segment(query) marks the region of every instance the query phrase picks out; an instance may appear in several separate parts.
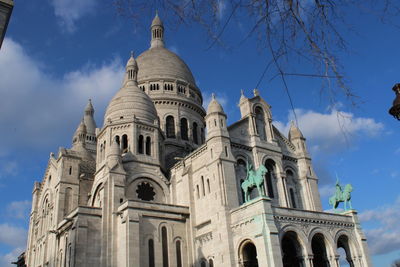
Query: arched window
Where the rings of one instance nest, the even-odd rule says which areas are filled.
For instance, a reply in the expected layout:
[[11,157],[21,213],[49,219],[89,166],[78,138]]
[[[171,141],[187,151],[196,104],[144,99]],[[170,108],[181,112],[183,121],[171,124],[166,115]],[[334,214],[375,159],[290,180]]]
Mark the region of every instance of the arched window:
[[270,198],[274,198],[273,181],[272,183],[273,179],[275,166],[275,162],[270,159],[268,159],[265,164],[265,166],[267,169],[265,176],[266,187],[268,195]]
[[200,198],[199,185],[196,185],[196,190],[197,198],[199,199]]
[[149,258],[148,259],[149,263],[149,267],[155,267],[155,263],[154,250],[154,243],[153,239],[149,239],[148,244],[148,254]]
[[72,173],[72,166],[70,166],[69,169],[69,175],[73,174]]
[[207,264],[205,259],[202,259],[201,262],[201,267],[206,267],[206,263]]
[[256,107],[255,111],[256,119],[256,125],[257,133],[258,133],[261,140],[266,140],[265,123],[264,113],[261,107]]
[[143,154],[144,153],[143,149],[144,150],[143,144],[144,140],[142,139],[144,139],[143,135],[140,135],[138,139],[138,152],[139,154]]
[[194,122],[193,125],[192,133],[193,135],[193,140],[195,144],[198,144],[198,131],[197,133],[198,129],[198,126],[196,122]]
[[241,246],[240,253],[240,257],[244,267],[258,267],[257,252],[257,250],[254,244],[253,243],[248,241],[249,242],[245,242],[244,245]]
[[181,242],[182,241],[178,240],[176,242],[176,253],[177,267],[182,267],[182,259],[181,246]]
[[288,189],[288,193],[290,198],[290,206],[293,208],[297,208],[299,207],[301,203],[299,202],[298,197],[296,194],[296,182],[294,179],[294,174],[292,170],[288,169],[287,171],[286,169],[286,185]]
[[209,179],[207,179],[207,181],[208,193],[210,193],[211,192]]
[[175,138],[175,126],[174,117],[172,116],[168,116],[166,119],[166,134],[167,138]]
[[148,135],[148,137],[146,137],[146,155],[151,155],[151,139]]
[[209,259],[209,267],[214,267],[214,264],[212,259]]
[[181,137],[182,140],[188,140],[188,123],[186,118],[182,118],[180,121],[180,125]]
[[204,128],[201,128],[201,142],[202,144],[205,143],[205,137]]
[[168,243],[167,230],[165,226],[161,228],[162,240],[162,251],[163,267],[167,267],[169,266],[169,262]]
[[115,138],[116,143],[119,145],[120,145],[120,136],[116,135]]
[[122,152],[125,153],[127,152],[128,146],[128,138],[126,134],[125,133],[122,137]]
[[297,208],[297,206],[295,198],[295,194],[293,188],[290,188],[289,190],[291,201],[292,206],[293,208]]

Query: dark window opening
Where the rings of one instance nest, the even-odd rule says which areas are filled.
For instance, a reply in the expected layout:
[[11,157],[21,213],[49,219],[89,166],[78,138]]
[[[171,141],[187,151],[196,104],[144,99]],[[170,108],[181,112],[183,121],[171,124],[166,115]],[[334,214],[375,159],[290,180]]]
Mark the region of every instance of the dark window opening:
[[201,180],[202,186],[203,196],[205,196],[205,189],[204,178],[205,177],[201,176]]
[[289,190],[291,199],[292,205],[293,208],[297,208],[296,202],[295,199],[295,194],[293,189],[291,187]]
[[154,249],[154,243],[153,239],[149,239],[148,243],[148,247],[149,251],[148,250],[149,256],[149,267],[155,267]]
[[180,122],[181,126],[180,124],[181,138],[184,140],[188,140],[188,123],[186,118],[182,118]]
[[265,164],[266,169],[267,167],[267,173],[266,171],[265,177],[267,189],[268,196],[271,198],[274,198],[273,181],[274,170],[275,164],[276,163],[269,159],[268,159]]
[[182,262],[181,247],[181,241],[177,240],[179,241],[176,241],[176,253],[177,267],[182,267]]
[[161,231],[162,233],[162,251],[163,267],[167,267],[169,266],[169,262],[168,243],[167,231],[166,227],[162,227]]
[[125,133],[122,137],[122,152],[125,153],[127,152],[128,146],[128,138],[126,134]]
[[194,122],[193,125],[193,140],[195,144],[198,144],[198,135],[197,130],[198,132],[198,126],[196,122]]
[[144,139],[143,135],[140,135],[138,139],[138,152],[139,154],[143,154],[143,139]]
[[174,117],[172,116],[168,116],[166,119],[166,132],[167,138],[175,138],[175,126]]
[[146,155],[151,155],[151,139],[152,138],[148,137],[146,139]]

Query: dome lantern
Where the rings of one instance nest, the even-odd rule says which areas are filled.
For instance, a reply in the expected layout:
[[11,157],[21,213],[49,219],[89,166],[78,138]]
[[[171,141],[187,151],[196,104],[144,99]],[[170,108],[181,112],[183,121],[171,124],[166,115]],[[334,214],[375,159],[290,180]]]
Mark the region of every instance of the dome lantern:
[[158,12],[156,12],[156,16],[154,18],[152,22],[151,29],[152,38],[151,39],[151,47],[149,48],[160,47],[164,47],[164,39],[163,41],[164,29],[163,24],[161,20],[158,15]]

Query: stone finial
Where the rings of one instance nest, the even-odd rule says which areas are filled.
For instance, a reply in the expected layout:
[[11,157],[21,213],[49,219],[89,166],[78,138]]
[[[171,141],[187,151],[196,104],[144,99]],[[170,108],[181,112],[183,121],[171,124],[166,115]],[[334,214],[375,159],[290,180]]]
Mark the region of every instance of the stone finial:
[[255,97],[258,96],[259,96],[259,91],[256,87],[253,91],[253,93]]
[[212,93],[212,97],[213,101],[215,98],[216,100],[215,93]]
[[241,96],[244,96],[244,91],[245,90],[241,89]]

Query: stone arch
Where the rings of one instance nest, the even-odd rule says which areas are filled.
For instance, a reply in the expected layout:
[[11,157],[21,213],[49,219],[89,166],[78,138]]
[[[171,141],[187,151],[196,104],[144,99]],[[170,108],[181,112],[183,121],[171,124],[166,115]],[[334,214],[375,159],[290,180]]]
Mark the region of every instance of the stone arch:
[[244,267],[258,267],[257,250],[257,248],[254,242],[250,239],[245,239],[239,244],[238,249],[238,253],[239,263]]
[[103,183],[99,183],[96,188],[93,195],[91,202],[91,206],[96,207],[102,208],[102,199]]
[[[345,246],[347,248],[343,248],[345,251],[346,255],[346,259],[351,267],[353,267],[354,263],[353,259],[358,257],[357,256],[362,254],[360,250],[360,247],[356,239],[352,234],[345,230],[341,229],[336,234],[334,240],[334,242],[336,250],[336,255],[338,250],[340,246],[341,247]],[[344,237],[348,239],[346,240],[340,239]],[[349,261],[351,258],[351,262]]]
[[301,267],[305,264],[304,260],[304,256],[307,255],[306,243],[305,242],[305,237],[296,230],[294,226],[289,225],[285,227],[285,229],[281,236],[280,242],[281,246],[282,256],[283,267]]
[[327,239],[320,229],[313,229],[310,234],[309,237],[309,244],[311,245],[311,249],[313,256],[313,264],[314,266],[323,267],[328,267],[330,266],[329,257],[329,250],[330,252],[329,246],[330,248],[328,241],[327,243]]

